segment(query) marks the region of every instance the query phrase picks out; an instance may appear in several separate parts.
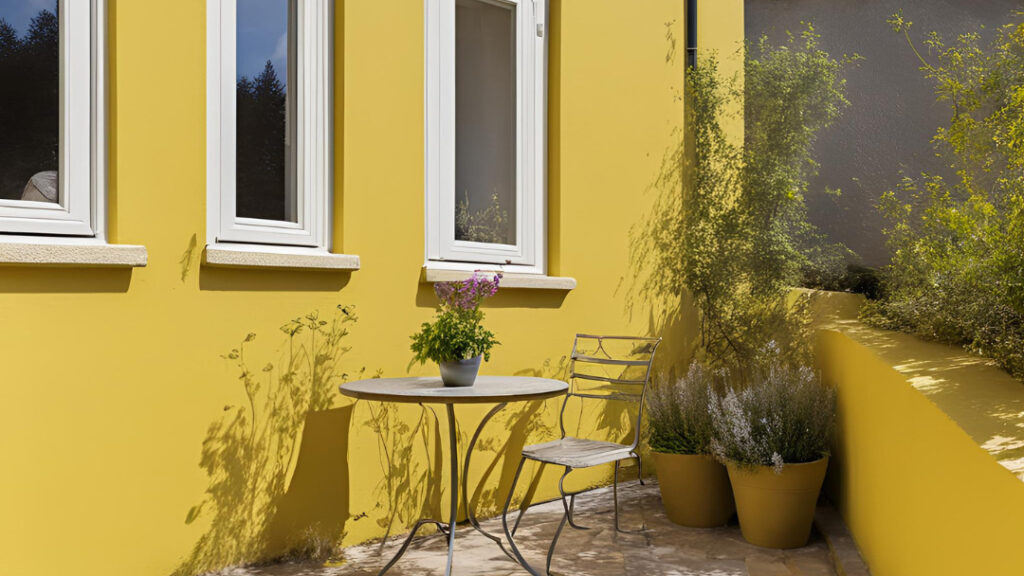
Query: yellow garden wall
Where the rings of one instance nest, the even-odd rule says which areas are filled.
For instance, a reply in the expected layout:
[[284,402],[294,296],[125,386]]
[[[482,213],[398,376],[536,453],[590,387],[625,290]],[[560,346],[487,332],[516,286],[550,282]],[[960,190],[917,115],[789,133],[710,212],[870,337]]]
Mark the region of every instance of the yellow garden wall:
[[[111,0],[110,240],[147,246],[150,265],[136,271],[0,267],[0,433],[4,473],[0,475],[0,574],[138,576],[193,573],[222,564],[273,556],[292,546],[316,546],[343,534],[346,545],[402,531],[440,486],[424,481],[439,474],[444,434],[429,411],[409,407],[396,412],[335,397],[342,376],[407,374],[409,334],[433,312],[432,288],[420,281],[423,258],[423,2],[349,0],[336,4],[335,250],[360,255],[363,268],[353,274],[214,269],[199,265],[205,238],[205,0],[154,2]],[[549,189],[551,273],[576,277],[580,286],[570,293],[522,290],[501,293],[485,311],[501,343],[485,373],[554,374],[575,332],[644,333],[661,331],[662,318],[646,312],[643,301],[627,315],[629,228],[640,221],[651,198],[646,192],[681,120],[683,0],[556,0],[552,1]],[[496,419],[474,462],[473,480],[488,475],[478,499],[485,512],[507,487],[520,445],[553,435],[558,403],[548,402]],[[702,2],[702,45],[731,52],[743,37],[742,1]],[[338,305],[360,318],[338,345],[326,348],[306,330],[291,339],[279,327],[315,311],[324,319],[345,318]],[[314,378],[302,355],[315,347],[339,361],[335,370],[321,364]],[[255,399],[251,407],[236,359],[228,357],[251,332],[243,353]],[[584,424],[613,430],[621,414],[583,412]],[[554,475],[532,484],[536,499],[554,496]],[[292,357],[298,406],[280,376]],[[471,429],[486,408],[462,410],[463,433]],[[579,485],[605,482],[611,469],[580,475]],[[680,42],[673,59],[666,34]],[[413,366],[410,374],[430,374],[434,368]],[[322,407],[305,419],[302,408]]]
[[920,341],[910,336],[870,329],[857,322],[858,296],[830,294],[819,308],[827,326],[818,336],[817,357],[824,381],[838,389],[838,439],[826,488],[839,508],[874,576],[1010,575],[1020,573],[1019,545],[1024,539],[1024,401],[1024,386],[990,363],[952,347]]

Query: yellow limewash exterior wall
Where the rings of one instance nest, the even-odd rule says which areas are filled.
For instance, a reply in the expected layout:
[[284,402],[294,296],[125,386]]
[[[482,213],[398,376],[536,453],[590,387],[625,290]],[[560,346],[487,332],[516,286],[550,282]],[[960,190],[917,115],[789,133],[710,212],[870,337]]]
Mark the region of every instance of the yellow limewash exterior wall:
[[[336,8],[335,250],[360,255],[363,268],[355,273],[216,269],[199,265],[205,241],[205,0],[162,2],[110,0],[110,241],[146,245],[150,264],[136,271],[0,267],[0,425],[4,471],[0,476],[0,574],[138,576],[194,573],[221,565],[278,555],[291,546],[315,546],[343,534],[346,545],[402,531],[429,499],[445,432],[429,413],[415,407],[393,411],[336,397],[340,376],[407,374],[409,334],[433,313],[432,287],[419,281],[424,252],[423,1],[339,0]],[[574,332],[647,333],[661,321],[645,313],[627,314],[629,229],[640,221],[651,198],[646,192],[681,121],[684,1],[553,0],[551,20],[549,203],[550,274],[576,277],[579,287],[570,293],[511,289],[487,305],[488,322],[501,341],[484,373],[550,374],[569,349]],[[485,512],[507,488],[520,445],[554,434],[557,400],[496,418],[474,462],[473,481],[488,475],[478,501]],[[316,310],[325,320],[343,316],[337,304],[355,307],[335,380],[310,379],[301,353],[309,350],[308,330],[290,339],[279,327]],[[701,43],[729,53],[739,46],[743,32],[742,1],[701,2]],[[309,416],[271,408],[293,393],[279,377],[291,353],[298,361],[293,385],[326,388],[330,406]],[[235,359],[227,357],[251,333],[243,358],[254,380],[252,408]],[[536,499],[554,496],[554,475],[532,484]],[[461,409],[463,432],[471,430],[486,408]],[[607,481],[611,469],[580,475],[580,486]],[[610,416],[584,412],[586,422],[608,422]],[[413,366],[410,374],[431,374],[435,368]],[[672,59],[667,36],[679,42]]]
[[838,435],[825,490],[841,512],[874,576],[947,576],[1020,574],[1021,566],[1017,551],[1024,534],[1024,386],[993,364],[954,347],[920,341],[908,335],[870,329],[855,320],[862,299],[850,294],[816,294],[820,317],[828,324],[818,335],[817,359],[823,380],[838,390]]

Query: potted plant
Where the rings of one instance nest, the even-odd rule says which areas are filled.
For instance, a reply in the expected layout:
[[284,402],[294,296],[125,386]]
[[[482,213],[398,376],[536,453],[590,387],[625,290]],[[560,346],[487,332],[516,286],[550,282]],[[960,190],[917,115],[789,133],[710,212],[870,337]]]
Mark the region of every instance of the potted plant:
[[727,523],[736,511],[726,468],[711,455],[711,442],[713,427],[709,405],[715,390],[721,388],[722,378],[695,362],[690,367],[686,376],[673,383],[652,388],[647,401],[650,445],[667,518],[673,522],[684,526],[704,528],[721,526]]
[[742,534],[749,543],[768,548],[794,548],[804,546],[809,537],[816,504],[827,467],[835,420],[835,391],[823,386],[810,368],[790,366],[775,354],[761,367],[752,371],[752,377],[745,387],[730,389],[711,398],[710,407],[714,431],[711,443],[713,453],[726,464],[734,495]]
[[475,273],[471,278],[461,281],[435,283],[434,289],[440,301],[433,323],[423,323],[419,332],[413,335],[411,348],[415,355],[413,361],[418,361],[422,364],[429,361],[438,363],[444,386],[472,386],[479,370],[482,359],[489,360],[491,348],[498,343],[493,333],[482,326],[484,315],[479,307],[482,300],[495,294],[499,288],[500,273],[488,278]]

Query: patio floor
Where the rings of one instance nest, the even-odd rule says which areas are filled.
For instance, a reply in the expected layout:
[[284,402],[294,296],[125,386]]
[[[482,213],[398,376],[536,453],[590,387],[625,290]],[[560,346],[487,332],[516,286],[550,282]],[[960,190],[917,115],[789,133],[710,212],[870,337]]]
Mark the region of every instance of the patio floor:
[[[825,540],[815,531],[808,546],[797,550],[780,551],[761,548],[745,543],[737,525],[714,529],[691,529],[672,524],[664,515],[657,485],[632,483],[621,486],[622,528],[637,528],[644,519],[649,530],[641,534],[615,533],[613,526],[611,489],[600,489],[577,498],[577,521],[591,529],[587,531],[572,530],[567,526],[559,542],[552,565],[552,573],[568,576],[619,576],[623,575],[708,576],[836,576]],[[397,548],[401,540],[390,540],[381,557],[379,545],[365,545],[347,549],[345,566],[327,567],[305,564],[285,564],[228,570],[220,573],[224,576],[374,576]],[[496,546],[469,527],[460,527],[457,533],[454,574],[460,576],[477,575],[499,576],[528,574],[504,556]],[[528,560],[542,570],[548,545],[561,515],[561,504],[556,501],[532,507],[524,517],[516,539]],[[446,548],[443,537],[437,535],[418,539],[398,564],[388,572],[389,576],[426,576],[443,574]],[[486,530],[500,534],[500,519],[482,522]]]

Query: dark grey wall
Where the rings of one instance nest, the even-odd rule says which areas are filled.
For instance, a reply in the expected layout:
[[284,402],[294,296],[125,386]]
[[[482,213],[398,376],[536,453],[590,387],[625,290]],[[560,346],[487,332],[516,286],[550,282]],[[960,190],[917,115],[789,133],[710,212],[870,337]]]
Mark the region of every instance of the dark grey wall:
[[[918,64],[903,35],[894,33],[886,22],[887,17],[902,8],[905,17],[914,22],[910,33],[921,51],[924,34],[935,29],[948,40],[963,32],[987,28],[986,38],[991,36],[991,30],[1006,22],[1013,9],[1024,8],[1024,0],[746,0],[746,37],[752,40],[766,33],[776,44],[785,41],[785,31],[800,32],[802,20],[812,22],[821,37],[821,47],[835,56],[857,53],[866,58],[847,72],[849,107],[840,122],[822,134],[815,153],[821,167],[808,198],[811,219],[829,236],[846,244],[869,265],[883,265],[889,257],[880,230],[883,223],[875,208],[878,196],[897,185],[903,170],[912,175],[925,171],[942,173],[944,168],[934,155],[930,142],[936,128],[949,120],[948,107],[935,103],[931,84],[922,77]],[[839,199],[831,199],[820,192],[827,186],[843,190]]]

